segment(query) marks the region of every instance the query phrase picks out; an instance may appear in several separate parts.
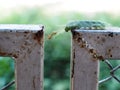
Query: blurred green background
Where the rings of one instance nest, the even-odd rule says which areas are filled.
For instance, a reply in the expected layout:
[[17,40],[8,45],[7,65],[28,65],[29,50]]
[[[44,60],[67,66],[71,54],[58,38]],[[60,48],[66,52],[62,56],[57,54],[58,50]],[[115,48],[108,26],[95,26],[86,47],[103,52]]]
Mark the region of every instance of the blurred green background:
[[[63,30],[66,24],[67,23],[72,20],[99,20],[105,22],[107,22],[114,26],[120,26],[120,15],[115,15],[108,13],[102,12],[93,14],[93,15],[86,14],[74,12],[65,12],[57,14],[50,15],[45,12],[42,8],[37,7],[35,8],[22,8],[18,11],[19,10],[16,10],[7,15],[0,18],[0,23],[3,24],[43,24],[45,27],[45,46],[44,51],[45,49],[44,66],[44,90],[70,90],[70,61],[71,41],[71,34],[69,31],[68,33],[64,32],[56,36],[49,40],[47,38],[48,35],[54,31],[58,31],[58,32]],[[13,58],[5,57],[0,57],[0,88],[6,84],[14,79],[14,60],[11,59]],[[120,90],[120,86],[118,82],[113,79],[107,82],[106,82],[99,86],[99,90]],[[100,79],[104,78],[108,76],[109,76],[109,70],[107,66],[107,65],[102,62],[99,63],[101,63],[100,66]],[[118,60],[114,62],[111,61],[113,65],[114,66],[120,63],[120,61]],[[8,90],[14,90],[14,85]],[[120,74],[119,70],[116,72],[119,77],[119,75]]]

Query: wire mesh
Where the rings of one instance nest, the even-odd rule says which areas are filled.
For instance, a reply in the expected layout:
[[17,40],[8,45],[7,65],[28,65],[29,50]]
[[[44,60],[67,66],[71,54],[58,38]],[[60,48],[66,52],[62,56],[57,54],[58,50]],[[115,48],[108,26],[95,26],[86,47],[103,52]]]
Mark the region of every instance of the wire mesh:
[[14,84],[15,84],[15,80],[14,80],[10,82],[9,83],[0,89],[1,90],[9,90],[10,87]]
[[109,70],[110,68],[110,74],[109,72],[110,76],[106,78],[99,81],[99,84],[103,84],[101,83],[108,81],[112,79],[114,79],[118,82],[120,83],[120,79],[115,75],[115,73],[120,67],[120,65],[113,67],[113,65],[108,61],[110,60],[104,60],[104,61],[108,66]]

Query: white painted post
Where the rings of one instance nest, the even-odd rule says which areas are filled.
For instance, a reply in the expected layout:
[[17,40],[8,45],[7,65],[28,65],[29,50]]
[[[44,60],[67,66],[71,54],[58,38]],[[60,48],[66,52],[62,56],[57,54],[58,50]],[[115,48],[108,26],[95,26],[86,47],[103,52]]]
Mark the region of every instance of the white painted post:
[[43,57],[44,57],[43,53],[44,48],[43,50],[43,26],[41,25],[0,25],[0,55],[3,56],[9,56],[14,58],[15,62],[15,76],[16,90],[43,90]]
[[103,60],[108,59],[116,60],[120,59],[120,29],[109,29],[107,30],[76,30],[72,32],[72,58],[71,62],[72,66],[71,71],[71,90],[98,90],[98,85],[99,65],[99,60]]

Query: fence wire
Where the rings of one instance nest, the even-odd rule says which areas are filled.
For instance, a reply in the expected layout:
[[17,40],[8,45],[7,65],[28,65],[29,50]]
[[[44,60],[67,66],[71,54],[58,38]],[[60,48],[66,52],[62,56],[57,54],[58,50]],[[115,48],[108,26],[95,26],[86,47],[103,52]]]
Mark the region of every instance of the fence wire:
[[[120,68],[120,65],[119,65],[115,67],[113,67],[113,65],[108,61],[110,60],[104,60],[104,61],[108,66],[109,70],[110,68],[110,74],[109,72],[110,76],[106,78],[99,81],[99,84],[101,84],[112,79],[114,79],[118,82],[120,83],[120,79],[117,79],[119,78],[115,76],[115,72]],[[15,80],[12,81],[6,85],[2,88],[0,90],[9,90],[9,86],[10,88],[14,83],[15,85]]]
[[120,83],[120,79],[117,79],[119,78],[115,76],[115,72],[120,68],[120,65],[119,65],[115,67],[113,67],[111,63],[110,64],[109,60],[104,60],[104,61],[108,66],[110,70],[110,74],[109,72],[110,76],[106,78],[99,81],[99,84],[103,84],[101,83],[108,81],[112,79],[114,79],[118,82]]
[[15,80],[12,81],[6,85],[2,88],[0,90],[9,90],[9,86],[10,88],[15,82]]

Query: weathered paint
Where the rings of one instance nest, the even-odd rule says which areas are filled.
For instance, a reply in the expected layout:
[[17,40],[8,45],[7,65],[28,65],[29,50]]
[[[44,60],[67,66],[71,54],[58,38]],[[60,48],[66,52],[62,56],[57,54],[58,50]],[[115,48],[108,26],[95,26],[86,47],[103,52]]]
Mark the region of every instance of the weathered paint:
[[43,42],[43,33],[44,35],[43,26],[41,25],[14,25],[10,24],[12,25],[0,25],[0,56],[6,56],[13,57],[15,61],[15,76],[16,90],[43,90],[43,59],[44,55]]
[[72,58],[71,65],[72,63],[71,74],[71,90],[98,90],[98,84],[99,66],[99,60],[103,60],[107,59],[118,60],[120,59],[120,29],[110,29],[108,30],[78,30],[72,31]]

